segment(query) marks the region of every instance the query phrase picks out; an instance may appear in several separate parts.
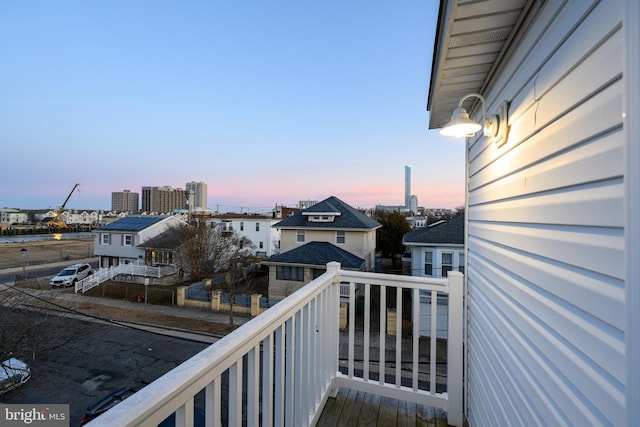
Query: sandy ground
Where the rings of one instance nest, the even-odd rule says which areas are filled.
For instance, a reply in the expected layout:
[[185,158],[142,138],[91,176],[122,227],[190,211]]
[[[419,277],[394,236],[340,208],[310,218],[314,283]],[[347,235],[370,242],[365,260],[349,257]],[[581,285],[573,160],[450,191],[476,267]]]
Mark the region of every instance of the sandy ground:
[[[5,243],[0,243],[0,269],[18,267],[22,267],[24,263],[28,261],[28,265],[32,265],[65,261],[70,261],[78,259],[91,258],[94,254],[94,241],[92,237],[88,239],[70,240],[51,240],[27,242]],[[28,260],[23,256],[22,249],[28,250]]]

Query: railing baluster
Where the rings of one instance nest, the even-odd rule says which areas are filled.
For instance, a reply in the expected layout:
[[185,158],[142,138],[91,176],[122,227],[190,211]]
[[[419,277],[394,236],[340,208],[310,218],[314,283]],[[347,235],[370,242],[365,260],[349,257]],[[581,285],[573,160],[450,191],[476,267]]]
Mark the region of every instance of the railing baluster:
[[369,369],[370,347],[370,295],[371,293],[370,284],[365,284],[364,307],[364,338],[363,371],[363,378],[365,382],[369,382]]
[[229,369],[229,406],[228,404],[229,412],[229,426],[242,426],[242,365],[243,367],[242,358],[239,358]]
[[293,402],[295,390],[294,365],[294,360],[295,342],[294,338],[295,334],[295,315],[286,321],[285,350],[285,384],[285,426],[294,426],[294,419]]
[[419,289],[413,289],[412,292],[413,309],[412,318],[412,351],[412,369],[413,373],[412,382],[412,388],[414,392],[418,390],[419,380],[419,330],[420,302]]
[[286,358],[285,345],[285,339],[286,335],[285,330],[286,326],[286,322],[275,330],[275,353],[274,368],[275,380],[274,403],[274,425],[279,426],[284,425],[285,419],[285,400],[286,396],[285,371],[286,370],[285,363]]
[[435,395],[436,391],[436,387],[437,343],[437,322],[438,300],[438,295],[437,291],[431,291],[431,322],[430,329],[431,327],[430,336],[430,374],[429,391],[431,395]]
[[220,427],[221,425],[221,384],[220,377],[217,377],[205,387],[205,425],[209,426]]
[[398,286],[396,289],[396,343],[395,366],[396,366],[395,373],[395,385],[398,389],[401,385],[401,373],[402,351],[402,320],[403,316],[402,307],[402,288]]
[[380,346],[379,355],[379,381],[380,385],[384,385],[386,381],[386,323],[387,318],[386,293],[386,286],[382,285],[380,287],[380,341],[379,348]]
[[307,390],[307,412],[305,416],[308,420],[315,410],[316,373],[318,368],[317,363],[317,347],[316,343],[317,337],[317,327],[316,308],[319,297],[315,297],[310,303],[308,337],[308,354],[309,360],[307,373],[306,373],[309,383],[306,388]]
[[294,316],[295,320],[294,337],[295,347],[293,361],[293,375],[294,379],[293,394],[293,402],[294,416],[293,420],[295,427],[300,426],[302,394],[302,355],[303,351],[302,344],[304,336],[304,322],[302,314],[302,310],[298,310]]
[[258,426],[259,408],[259,345],[258,345],[248,351],[247,358],[247,421],[248,425]]
[[273,402],[274,366],[274,355],[273,340],[274,334],[271,333],[263,340],[262,353],[262,427],[271,427],[273,424]]
[[355,284],[352,282],[350,282],[349,295],[349,316],[348,327],[349,333],[348,356],[348,375],[351,379],[354,375],[354,364],[355,342]]

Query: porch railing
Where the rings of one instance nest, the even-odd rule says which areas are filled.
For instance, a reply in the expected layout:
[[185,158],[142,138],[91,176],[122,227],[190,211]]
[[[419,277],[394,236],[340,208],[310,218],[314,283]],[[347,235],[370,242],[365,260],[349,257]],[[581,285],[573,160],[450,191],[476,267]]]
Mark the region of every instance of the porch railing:
[[[292,426],[315,425],[328,398],[334,395],[341,386],[445,409],[450,425],[462,426],[462,274],[453,272],[448,279],[432,279],[346,271],[337,263],[328,263],[326,273],[155,381],[91,422],[89,426],[155,426],[172,416],[178,426],[193,426],[195,413],[204,414],[205,425]],[[431,301],[438,301],[437,294],[448,295],[448,337],[445,344],[432,333],[430,337],[422,337],[417,333],[421,310],[419,292],[432,292]],[[340,303],[340,284],[349,284],[349,304]],[[438,303],[430,305],[431,330],[436,331]],[[446,369],[439,373],[436,365],[444,344]],[[348,316],[347,329],[340,333],[341,315]],[[402,312],[409,303],[411,308],[409,317]],[[389,322],[394,309],[396,322]],[[406,324],[412,325],[407,333]]]
[[136,276],[141,276],[153,278],[160,278],[166,275],[175,273],[177,270],[176,266],[170,265],[153,267],[142,264],[128,263],[130,264],[122,264],[106,268],[101,268],[95,271],[94,274],[90,275],[75,284],[75,293],[83,293],[96,286],[121,274]]

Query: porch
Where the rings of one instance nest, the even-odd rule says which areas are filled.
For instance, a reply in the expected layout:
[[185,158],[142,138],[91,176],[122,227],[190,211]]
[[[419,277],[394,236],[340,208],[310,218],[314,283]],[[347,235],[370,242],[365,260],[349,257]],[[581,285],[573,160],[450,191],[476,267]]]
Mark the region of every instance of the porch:
[[[365,417],[391,417],[407,413],[403,419],[418,419],[431,412],[447,419],[449,425],[462,425],[462,275],[453,271],[448,279],[430,279],[341,270],[339,263],[328,263],[327,272],[254,319],[154,382],[92,422],[91,426],[154,426],[173,415],[177,425],[193,426],[194,414],[203,414],[207,426],[230,425],[269,426],[341,425],[339,413],[351,418],[355,412]],[[425,335],[425,317],[432,331],[438,331],[443,300],[447,305],[447,339],[438,339],[436,332]],[[340,284],[349,284],[348,305],[340,304]],[[422,302],[426,294],[433,303],[426,307]],[[335,408],[340,408],[337,419]]]

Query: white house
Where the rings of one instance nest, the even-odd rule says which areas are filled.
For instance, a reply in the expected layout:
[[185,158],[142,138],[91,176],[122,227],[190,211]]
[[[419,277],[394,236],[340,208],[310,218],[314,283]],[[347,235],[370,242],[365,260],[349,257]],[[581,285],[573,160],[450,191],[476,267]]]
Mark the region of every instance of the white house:
[[403,235],[403,244],[410,250],[411,258],[410,275],[424,277],[446,277],[448,271],[459,271],[464,273],[465,260],[464,231],[465,217],[461,215],[450,220],[435,223],[430,226],[419,227]]
[[[428,226],[418,228],[407,233],[403,237],[403,244],[410,250],[410,275],[421,277],[447,277],[450,271],[458,271],[464,274],[465,270],[465,219],[464,214],[447,221],[440,221]],[[421,306],[419,321],[419,333],[423,336],[431,336],[431,304],[432,296],[426,292],[420,292],[420,302]],[[437,333],[438,338],[447,338],[448,318],[448,306],[446,297],[440,295],[439,309],[437,315],[439,319]]]
[[[638,0],[457,1],[441,0],[428,101],[431,128],[444,128],[457,106],[465,108],[481,126],[467,130],[466,149],[466,305],[465,414],[470,426],[525,425],[637,425],[640,415],[640,376],[636,361],[640,360],[640,265],[636,259],[640,249],[640,10]],[[464,111],[456,110],[458,118],[464,118]]]
[[240,236],[249,239],[255,246],[255,255],[264,258],[280,253],[280,231],[272,226],[280,220],[271,217],[259,215],[226,214],[217,216],[207,220],[207,222],[220,223],[225,231],[234,232]]
[[18,209],[4,208],[0,210],[0,226],[8,226],[16,224],[25,224],[29,222],[28,213]]
[[99,265],[103,268],[133,263],[144,263],[145,249],[141,245],[151,239],[158,236],[171,227],[180,224],[182,221],[174,216],[147,216],[129,215],[94,230],[95,235],[94,252],[99,258]]

